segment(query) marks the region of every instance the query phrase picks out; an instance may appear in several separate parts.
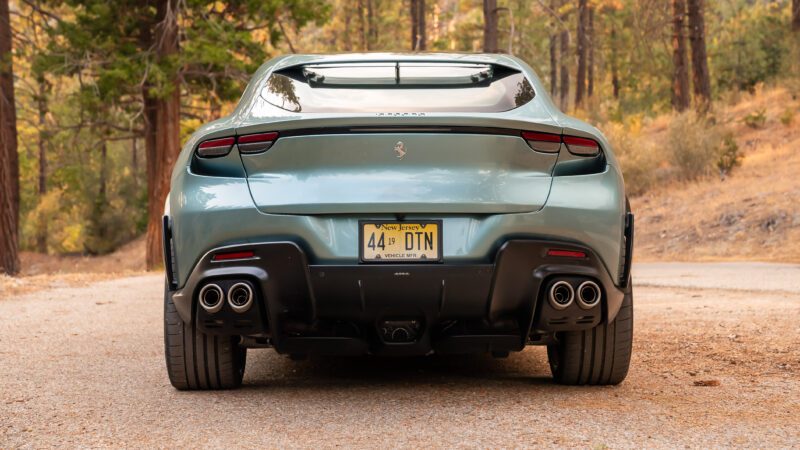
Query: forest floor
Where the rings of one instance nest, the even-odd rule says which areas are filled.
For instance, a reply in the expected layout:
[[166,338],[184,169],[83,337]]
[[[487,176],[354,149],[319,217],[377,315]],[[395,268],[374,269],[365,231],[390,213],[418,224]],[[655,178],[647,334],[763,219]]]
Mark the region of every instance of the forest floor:
[[[753,95],[744,94],[742,99],[734,105],[717,111],[717,120],[729,124],[744,156],[741,167],[736,168],[724,181],[716,176],[696,182],[663,186],[631,200],[636,219],[636,235],[635,258],[639,261],[731,261],[746,260],[800,262],[800,100],[791,97],[785,89],[776,88]],[[642,133],[653,142],[664,142],[668,123],[665,117],[655,121]],[[761,128],[752,128],[744,123],[744,117],[756,111],[764,111],[767,121]],[[788,108],[796,111],[792,124],[781,123],[780,117]]]

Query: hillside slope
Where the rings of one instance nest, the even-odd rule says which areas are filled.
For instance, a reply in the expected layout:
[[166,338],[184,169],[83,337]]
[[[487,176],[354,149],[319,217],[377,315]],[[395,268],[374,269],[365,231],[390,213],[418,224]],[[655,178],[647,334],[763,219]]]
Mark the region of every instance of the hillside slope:
[[[631,200],[637,220],[636,260],[721,260],[800,261],[800,113],[800,102],[782,89],[773,89],[753,96],[749,96],[734,106],[719,111],[716,116],[729,124],[744,155],[743,163],[725,181],[715,177],[692,183],[663,186]],[[743,120],[746,115],[761,110],[765,111],[767,119],[763,127],[756,129],[747,126]],[[656,120],[649,132],[654,142],[663,142],[663,121]],[[788,108],[796,112],[791,124],[783,124],[779,118]]]

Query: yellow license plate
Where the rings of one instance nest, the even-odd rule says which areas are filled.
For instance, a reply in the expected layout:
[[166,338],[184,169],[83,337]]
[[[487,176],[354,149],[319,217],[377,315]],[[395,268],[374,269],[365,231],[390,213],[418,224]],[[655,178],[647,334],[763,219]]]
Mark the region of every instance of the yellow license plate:
[[361,221],[360,226],[360,252],[361,260],[365,262],[437,262],[441,260],[441,221],[400,222],[380,221]]

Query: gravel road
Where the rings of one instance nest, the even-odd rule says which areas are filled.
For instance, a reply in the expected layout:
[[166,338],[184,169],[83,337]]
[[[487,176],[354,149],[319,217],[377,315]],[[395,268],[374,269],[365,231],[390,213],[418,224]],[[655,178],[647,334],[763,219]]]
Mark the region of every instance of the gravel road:
[[267,350],[250,351],[243,389],[224,392],[178,392],[169,387],[163,361],[161,276],[146,275],[99,282],[88,287],[60,288],[0,300],[0,448],[65,446],[194,447],[486,447],[555,446],[604,447],[799,447],[800,435],[800,266],[755,264],[639,264],[635,269],[636,294],[634,358],[628,380],[616,387],[563,387],[551,383],[544,348],[532,348],[503,360],[487,357],[391,359],[365,358],[324,358],[296,362]]

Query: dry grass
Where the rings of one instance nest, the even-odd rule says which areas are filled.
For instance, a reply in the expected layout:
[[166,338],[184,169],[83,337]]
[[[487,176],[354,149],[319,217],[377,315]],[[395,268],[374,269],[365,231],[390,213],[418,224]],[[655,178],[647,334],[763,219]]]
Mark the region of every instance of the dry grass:
[[11,277],[4,275],[0,275],[0,299],[50,288],[84,286],[96,281],[107,279],[117,278],[123,275],[130,275],[145,272],[145,243],[144,238],[139,238],[111,254],[97,257],[83,256],[69,256],[47,255],[25,251],[21,255],[22,273],[17,277]]
[[[725,180],[714,177],[691,183],[660,186],[642,196],[631,199],[637,217],[637,235],[636,252],[637,260],[727,260],[800,261],[800,151],[800,126],[782,124],[780,119],[787,109],[800,110],[800,101],[794,99],[783,89],[774,89],[741,98],[737,104],[717,112],[717,118],[731,129],[744,156],[742,164]],[[746,116],[756,110],[765,112],[767,119],[763,128],[754,129],[743,122]],[[655,120],[651,129],[643,130],[643,136],[650,135],[653,142],[663,142],[665,126],[662,120]]]

